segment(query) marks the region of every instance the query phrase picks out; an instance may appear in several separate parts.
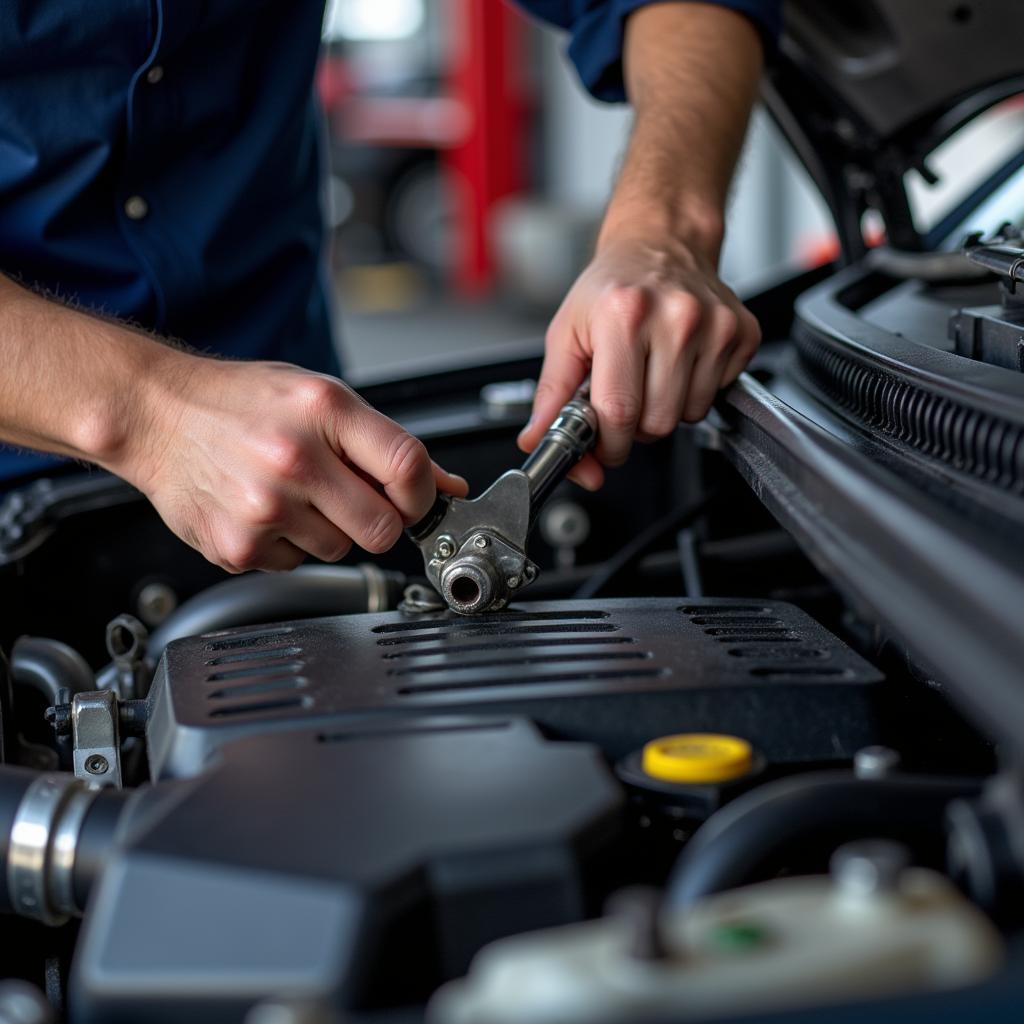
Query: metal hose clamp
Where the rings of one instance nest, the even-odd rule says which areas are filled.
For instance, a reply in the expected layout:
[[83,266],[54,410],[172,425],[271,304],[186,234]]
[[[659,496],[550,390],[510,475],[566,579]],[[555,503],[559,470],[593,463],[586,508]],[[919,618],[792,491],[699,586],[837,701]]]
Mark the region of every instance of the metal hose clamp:
[[16,811],[9,839],[7,866],[8,889],[15,913],[50,925],[59,925],[81,912],[74,899],[73,872],[81,826],[98,793],[70,774],[44,774],[30,783]]

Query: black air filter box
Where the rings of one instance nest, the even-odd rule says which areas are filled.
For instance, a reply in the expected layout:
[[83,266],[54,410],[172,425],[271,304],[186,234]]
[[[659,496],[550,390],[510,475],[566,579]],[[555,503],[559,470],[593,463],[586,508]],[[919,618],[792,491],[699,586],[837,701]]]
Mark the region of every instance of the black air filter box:
[[351,1007],[421,1001],[443,980],[464,973],[473,954],[484,944],[504,935],[578,920],[597,909],[588,899],[601,858],[618,831],[624,794],[598,752],[586,744],[547,741],[522,718],[390,717],[367,730],[342,722],[331,728],[246,736],[222,747],[203,773],[194,779],[165,781],[138,792],[92,898],[74,961],[72,1020],[108,1024],[241,1024],[253,1002],[283,996]]

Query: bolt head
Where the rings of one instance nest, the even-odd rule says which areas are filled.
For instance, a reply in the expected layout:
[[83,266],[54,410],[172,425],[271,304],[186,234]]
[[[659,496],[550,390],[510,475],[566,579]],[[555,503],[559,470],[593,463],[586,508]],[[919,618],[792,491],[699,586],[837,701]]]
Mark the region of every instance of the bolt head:
[[475,537],[473,543],[476,548],[480,549],[484,549],[488,547],[490,542],[486,536],[480,535]]
[[853,841],[842,846],[833,854],[830,865],[832,875],[840,891],[845,895],[856,898],[864,898],[898,890],[901,877],[910,860],[909,852],[905,846],[894,841],[878,839]]
[[72,716],[70,703],[61,703],[48,708],[44,712],[44,717],[47,722],[54,730],[57,735],[69,735],[72,731]]
[[166,584],[158,581],[146,584],[139,592],[136,603],[139,616],[150,626],[158,625],[166,619],[173,610],[177,607],[178,599],[174,590]]
[[446,559],[452,556],[455,550],[454,544],[448,538],[443,538],[438,541],[436,550],[438,558]]
[[509,588],[514,589],[520,586],[520,578],[514,575],[508,577],[506,581]]
[[101,775],[106,773],[109,769],[109,764],[106,758],[101,755],[93,755],[86,759],[84,766],[87,772],[94,775]]
[[874,745],[859,749],[854,755],[853,768],[855,776],[860,779],[878,779],[887,777],[900,767],[900,757],[897,751],[880,745]]

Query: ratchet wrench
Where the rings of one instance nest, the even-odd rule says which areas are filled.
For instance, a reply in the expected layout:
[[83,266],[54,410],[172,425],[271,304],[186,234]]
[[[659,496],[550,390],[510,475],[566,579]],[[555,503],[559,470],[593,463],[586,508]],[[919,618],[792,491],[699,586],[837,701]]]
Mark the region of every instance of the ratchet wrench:
[[576,463],[597,443],[597,416],[588,399],[586,385],[562,409],[538,445],[519,469],[507,470],[478,499],[462,499],[439,495],[428,515],[405,531],[423,554],[426,575],[450,609],[465,616],[503,609],[519,591],[537,578],[538,568],[526,553],[527,540],[542,506]]

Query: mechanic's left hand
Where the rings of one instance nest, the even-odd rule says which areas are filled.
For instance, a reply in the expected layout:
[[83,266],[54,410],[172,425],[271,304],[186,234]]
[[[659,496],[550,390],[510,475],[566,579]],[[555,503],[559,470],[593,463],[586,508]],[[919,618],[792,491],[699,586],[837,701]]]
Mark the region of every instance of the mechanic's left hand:
[[662,235],[635,235],[608,240],[576,281],[550,325],[546,339],[546,353],[530,421],[519,437],[520,449],[532,452],[561,407],[591,373],[591,401],[598,415],[600,432],[596,458],[587,455],[570,476],[592,491],[603,484],[603,467],[623,464],[634,440],[649,441],[671,434],[681,420],[694,423],[705,417],[718,390],[734,381],[757,349],[760,339],[759,323],[718,276],[713,262],[694,247]]

